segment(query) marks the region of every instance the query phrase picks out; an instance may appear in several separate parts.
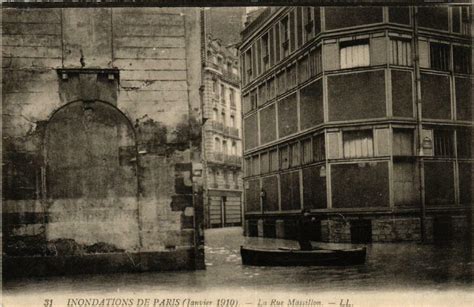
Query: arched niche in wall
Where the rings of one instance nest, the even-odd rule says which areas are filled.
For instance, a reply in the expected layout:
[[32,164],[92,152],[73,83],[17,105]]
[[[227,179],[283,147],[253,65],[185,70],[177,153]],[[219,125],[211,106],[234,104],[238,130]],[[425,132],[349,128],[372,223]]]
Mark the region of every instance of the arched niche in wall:
[[88,101],[78,100],[69,103],[57,110],[50,119],[46,127],[44,143],[46,172],[46,195],[49,207],[48,239],[69,238],[84,244],[104,242],[129,250],[138,246],[138,194],[137,155],[135,131],[127,117],[111,104],[96,100]]

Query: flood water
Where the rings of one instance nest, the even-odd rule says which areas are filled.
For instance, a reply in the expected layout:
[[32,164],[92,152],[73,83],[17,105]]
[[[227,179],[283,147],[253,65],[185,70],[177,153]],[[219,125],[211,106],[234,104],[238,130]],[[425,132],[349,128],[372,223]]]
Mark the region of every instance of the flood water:
[[296,241],[243,237],[241,228],[235,227],[223,229],[206,230],[206,270],[193,272],[180,272],[91,275],[20,279],[7,282],[3,286],[4,294],[19,295],[31,293],[42,294],[59,292],[78,293],[92,293],[129,291],[134,292],[164,291],[182,289],[193,292],[213,289],[228,288],[239,290],[248,290],[257,289],[262,290],[335,291],[342,290],[347,291],[395,289],[419,289],[440,290],[459,289],[472,290],[473,264],[469,249],[459,243],[448,246],[425,245],[414,243],[367,244],[367,264],[349,267],[255,267],[242,265],[239,252],[240,245],[297,247]]

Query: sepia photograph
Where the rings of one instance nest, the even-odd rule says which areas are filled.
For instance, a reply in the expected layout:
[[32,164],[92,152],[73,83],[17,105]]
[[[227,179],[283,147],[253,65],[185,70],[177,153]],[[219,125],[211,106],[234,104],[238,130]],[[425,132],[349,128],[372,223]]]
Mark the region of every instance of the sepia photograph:
[[350,307],[377,306],[474,306],[473,207],[473,9],[471,1],[287,1],[112,1],[1,1],[2,180],[1,307]]

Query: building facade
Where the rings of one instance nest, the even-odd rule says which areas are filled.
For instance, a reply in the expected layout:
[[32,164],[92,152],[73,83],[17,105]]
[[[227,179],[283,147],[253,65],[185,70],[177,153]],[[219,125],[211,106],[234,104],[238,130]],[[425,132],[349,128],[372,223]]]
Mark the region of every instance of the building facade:
[[203,83],[204,84],[203,103],[204,116],[206,120],[203,126],[203,156],[205,173],[204,182],[205,225],[209,228],[242,225],[242,203],[241,199],[242,189],[242,176],[241,111],[239,65],[236,47],[225,47],[219,39],[213,39],[212,35],[206,35],[206,47],[203,51],[205,55]]
[[301,7],[269,8],[244,29],[241,47],[241,66],[244,138],[244,161],[245,227],[247,235],[284,238],[295,238],[295,222],[303,208],[309,209],[315,220],[312,233],[313,239],[331,242],[378,242],[420,240],[440,240],[465,233],[471,221],[472,193],[472,134],[471,7],[435,6],[431,7]]
[[13,4],[2,9],[3,88],[2,92],[3,122],[3,204],[2,208],[3,236],[3,276],[159,270],[198,269],[204,266],[202,195],[199,173],[201,153],[200,95],[202,61],[198,51],[201,43],[200,9],[168,8],[20,8]]

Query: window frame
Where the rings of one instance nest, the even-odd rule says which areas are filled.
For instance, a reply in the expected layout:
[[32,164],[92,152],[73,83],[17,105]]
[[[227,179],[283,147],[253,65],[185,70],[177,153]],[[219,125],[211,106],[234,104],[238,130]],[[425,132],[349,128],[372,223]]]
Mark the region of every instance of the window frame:
[[[370,54],[370,39],[359,39],[357,40],[345,41],[339,43],[339,63],[341,69],[347,69],[363,67],[369,67],[371,59]],[[355,64],[353,60],[350,64],[347,61],[348,56],[343,57],[343,50],[347,54],[349,50],[351,53],[350,59],[354,59],[353,52],[360,52],[358,49],[363,46],[363,60]],[[344,62],[343,60],[344,57]]]
[[[374,141],[375,134],[372,128],[366,129],[348,130],[342,130],[342,147],[343,159],[347,159],[370,158],[375,157],[375,139]],[[364,132],[370,134],[371,138],[368,138],[369,140],[371,139],[371,143],[370,147],[367,143],[367,155],[357,155],[357,153],[354,155],[350,155],[347,149],[349,146],[347,138],[349,134],[358,135],[356,134],[363,135]],[[356,139],[358,138],[353,138],[349,141],[357,142],[364,141],[364,138]],[[357,145],[357,143],[354,144]],[[362,146],[361,149],[362,152]]]
[[[451,65],[450,61],[451,55],[451,48],[449,43],[430,42],[429,45],[430,49],[429,52],[430,56],[430,60],[429,64],[431,69],[441,71],[451,71]],[[443,56],[444,51],[444,59],[440,58],[437,59],[438,56]]]

